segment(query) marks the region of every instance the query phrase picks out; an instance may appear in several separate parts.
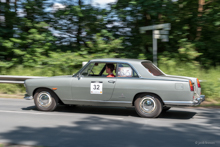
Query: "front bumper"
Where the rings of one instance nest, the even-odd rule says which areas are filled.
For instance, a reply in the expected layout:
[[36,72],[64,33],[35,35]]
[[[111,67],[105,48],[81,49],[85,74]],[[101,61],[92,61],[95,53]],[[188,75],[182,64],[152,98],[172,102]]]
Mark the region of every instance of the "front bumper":
[[201,104],[201,101],[202,103],[205,99],[205,95],[201,95],[197,98],[196,98],[192,101],[164,101],[164,105],[167,106],[172,106],[170,107],[175,106],[197,106]]
[[34,97],[27,95],[29,94],[25,94],[24,99],[28,100],[32,100],[33,98]]

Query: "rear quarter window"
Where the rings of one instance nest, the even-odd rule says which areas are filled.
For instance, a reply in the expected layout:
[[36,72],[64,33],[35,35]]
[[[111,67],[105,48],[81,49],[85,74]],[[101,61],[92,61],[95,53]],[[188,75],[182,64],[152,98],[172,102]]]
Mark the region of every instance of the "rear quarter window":
[[152,75],[157,76],[163,76],[164,75],[155,65],[150,62],[143,62],[141,63]]

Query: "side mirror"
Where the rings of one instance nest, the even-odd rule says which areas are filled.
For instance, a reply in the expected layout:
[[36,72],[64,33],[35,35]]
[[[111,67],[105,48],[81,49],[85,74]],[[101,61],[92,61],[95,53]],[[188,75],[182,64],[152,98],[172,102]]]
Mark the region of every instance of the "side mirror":
[[76,77],[79,79],[81,78],[81,75],[79,73]]

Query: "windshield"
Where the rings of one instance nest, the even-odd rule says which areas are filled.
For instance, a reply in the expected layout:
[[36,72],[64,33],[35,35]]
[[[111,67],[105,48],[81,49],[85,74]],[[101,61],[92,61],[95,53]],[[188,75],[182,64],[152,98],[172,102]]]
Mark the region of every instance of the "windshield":
[[164,75],[155,65],[150,62],[142,62],[142,65],[147,69],[148,69],[149,72],[155,76],[163,76]]

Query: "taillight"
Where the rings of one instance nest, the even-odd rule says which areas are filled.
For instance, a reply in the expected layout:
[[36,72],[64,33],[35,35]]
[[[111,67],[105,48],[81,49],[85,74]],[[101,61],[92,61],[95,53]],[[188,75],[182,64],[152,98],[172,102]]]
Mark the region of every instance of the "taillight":
[[191,81],[192,80],[189,80],[190,90],[193,91],[194,91],[194,87]]
[[198,88],[201,88],[200,83],[198,78],[197,77],[197,82]]

